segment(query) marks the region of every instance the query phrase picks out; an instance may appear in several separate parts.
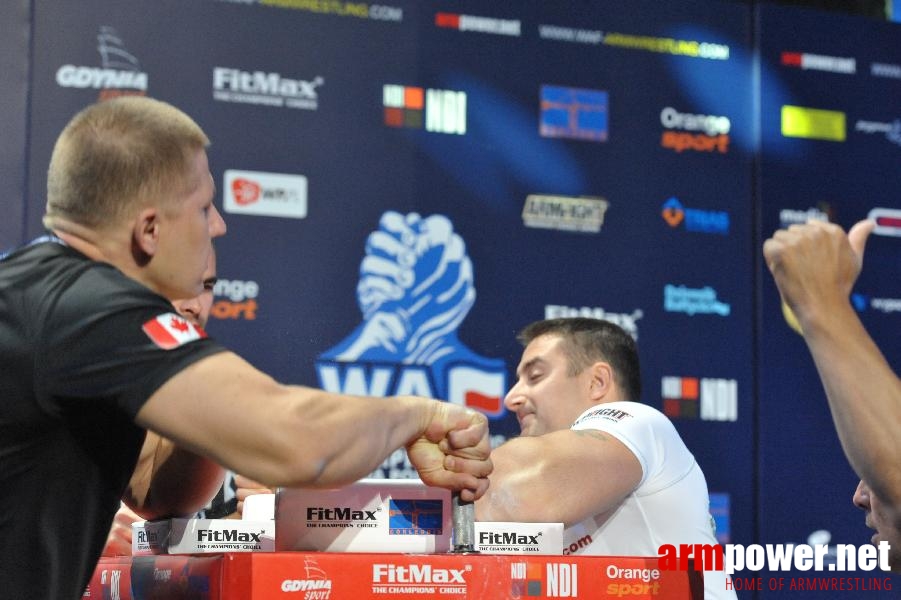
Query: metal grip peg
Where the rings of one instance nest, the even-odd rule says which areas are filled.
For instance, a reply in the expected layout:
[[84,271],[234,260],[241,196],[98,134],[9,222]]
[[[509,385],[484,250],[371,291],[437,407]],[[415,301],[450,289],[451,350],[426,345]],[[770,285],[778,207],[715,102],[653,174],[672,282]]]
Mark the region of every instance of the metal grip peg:
[[459,491],[453,491],[452,496],[453,549],[451,553],[476,553],[474,539],[475,535],[474,530],[474,502],[462,502]]

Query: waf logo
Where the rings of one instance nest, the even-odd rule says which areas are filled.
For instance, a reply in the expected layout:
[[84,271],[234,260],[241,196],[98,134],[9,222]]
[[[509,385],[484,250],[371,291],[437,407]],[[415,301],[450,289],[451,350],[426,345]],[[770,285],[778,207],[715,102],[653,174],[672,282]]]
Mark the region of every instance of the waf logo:
[[440,398],[477,409],[495,418],[503,415],[502,397],[506,387],[506,370],[502,360],[478,355],[459,340],[456,331],[474,304],[476,296],[472,264],[463,241],[446,217],[437,214],[424,218],[415,213],[387,212],[382,216],[379,229],[369,235],[357,287],[357,299],[364,321],[340,343],[321,354],[316,365],[321,387],[334,392],[379,396],[412,394]]
[[545,597],[574,598],[578,597],[578,565],[570,563],[539,563],[523,562],[511,564],[511,598],[536,597]]
[[144,323],[142,329],[155,345],[165,350],[175,349],[185,344],[208,337],[206,333],[199,325],[194,325],[179,315],[172,313],[164,313]]
[[333,392],[369,396],[414,395],[438,398],[479,410],[493,419],[504,415],[502,399],[506,388],[506,370],[503,360],[479,355],[460,340],[456,332],[476,301],[473,266],[463,240],[446,216],[434,215],[424,218],[415,213],[403,214],[389,211],[382,216],[377,230],[369,235],[365,245],[365,255],[360,264],[357,300],[363,320],[349,335],[319,356],[316,365],[320,387]]

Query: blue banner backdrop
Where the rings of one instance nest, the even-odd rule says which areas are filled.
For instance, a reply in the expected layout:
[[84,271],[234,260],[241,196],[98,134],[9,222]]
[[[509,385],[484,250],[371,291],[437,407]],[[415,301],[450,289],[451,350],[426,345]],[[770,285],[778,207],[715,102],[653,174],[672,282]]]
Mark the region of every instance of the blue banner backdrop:
[[[819,383],[802,340],[783,324],[774,287],[760,260],[760,245],[775,228],[813,215],[848,225],[874,210],[898,207],[899,29],[893,24],[800,10],[729,2],[632,0],[627,11],[611,0],[501,3],[394,0],[389,4],[256,0],[79,2],[35,1],[29,139],[4,138],[4,152],[28,147],[28,202],[10,209],[27,214],[27,235],[39,234],[46,167],[54,139],[71,115],[89,103],[122,94],[144,94],[171,102],[195,117],[211,138],[210,159],[229,233],[218,242],[219,274],[210,333],[280,380],[357,393],[430,395],[473,406],[489,414],[496,443],[519,432],[515,419],[501,405],[520,355],[514,333],[534,319],[585,314],[618,322],[638,340],[643,369],[643,401],[669,414],[706,473],[721,541],[745,544],[820,541],[863,544],[869,537],[849,499],[855,482],[838,445]],[[891,361],[901,355],[897,336],[898,238],[875,235],[855,302]],[[811,108],[844,113],[844,140],[798,138],[794,117]],[[411,474],[400,452],[378,471],[389,478]],[[802,67],[827,64],[840,73]]]
[[3,133],[0,142],[0,178],[4,195],[1,206],[4,217],[0,220],[0,252],[20,244],[24,237],[24,215],[27,204],[24,191],[25,179],[25,164],[27,100],[29,68],[29,44],[31,29],[30,4],[28,0],[11,0],[0,4],[0,71],[3,75],[3,84],[0,88],[0,129]]
[[[896,370],[901,366],[901,340],[898,335],[901,298],[901,204],[898,197],[901,182],[901,37],[898,25],[845,16],[765,5],[758,14],[761,80],[761,144],[758,197],[762,240],[778,228],[811,218],[833,221],[846,228],[872,214],[883,224],[868,242],[863,270],[852,298],[863,322]],[[858,481],[843,455],[831,421],[823,389],[803,339],[784,323],[778,293],[765,265],[760,262],[760,308],[758,318],[759,491],[759,538],[772,543],[865,543],[873,533],[865,527],[863,514],[850,500]],[[825,597],[849,597],[847,592],[817,592]]]

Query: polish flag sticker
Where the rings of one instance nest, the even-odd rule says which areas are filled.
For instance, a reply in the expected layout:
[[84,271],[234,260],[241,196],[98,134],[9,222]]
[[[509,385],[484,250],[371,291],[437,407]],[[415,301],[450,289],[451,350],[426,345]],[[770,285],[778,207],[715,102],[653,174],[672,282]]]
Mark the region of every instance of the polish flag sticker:
[[149,338],[159,347],[165,350],[171,350],[193,341],[206,338],[207,334],[201,327],[193,324],[177,314],[171,313],[165,313],[145,322],[142,328]]

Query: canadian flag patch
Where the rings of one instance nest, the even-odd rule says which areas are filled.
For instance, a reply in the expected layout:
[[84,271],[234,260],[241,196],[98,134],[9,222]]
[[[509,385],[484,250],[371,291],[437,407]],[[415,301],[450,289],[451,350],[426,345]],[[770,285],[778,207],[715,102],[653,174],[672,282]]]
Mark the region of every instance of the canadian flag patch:
[[208,337],[206,332],[199,326],[174,313],[164,313],[144,323],[142,329],[157,346],[165,350],[170,350],[181,346],[187,343]]

